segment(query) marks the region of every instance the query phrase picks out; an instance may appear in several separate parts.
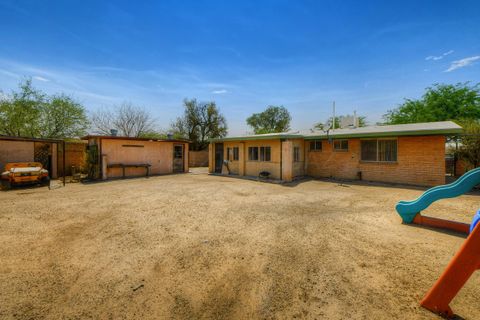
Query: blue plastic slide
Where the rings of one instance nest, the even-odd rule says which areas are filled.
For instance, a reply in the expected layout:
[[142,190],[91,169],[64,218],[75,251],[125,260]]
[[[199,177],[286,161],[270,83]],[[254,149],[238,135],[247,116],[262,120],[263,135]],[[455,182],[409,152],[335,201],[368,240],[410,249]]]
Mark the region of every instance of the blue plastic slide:
[[480,183],[480,167],[475,169],[474,169],[467,172],[454,182],[450,184],[433,187],[425,192],[418,198],[412,201],[399,201],[395,208],[402,218],[404,223],[411,223],[418,212],[419,213],[424,210],[434,202],[441,199],[457,197],[467,192]]

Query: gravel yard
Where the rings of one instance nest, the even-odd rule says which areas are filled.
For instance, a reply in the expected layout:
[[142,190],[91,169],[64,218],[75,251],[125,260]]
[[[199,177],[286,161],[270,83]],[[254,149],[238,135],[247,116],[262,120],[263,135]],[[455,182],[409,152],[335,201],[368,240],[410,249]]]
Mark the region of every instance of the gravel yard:
[[[16,189],[0,193],[0,319],[292,319],[431,319],[436,317],[418,306],[419,301],[431,286],[464,240],[462,236],[402,224],[394,209],[396,201],[412,199],[421,194],[421,189],[355,183],[351,184],[313,180],[281,185],[197,173],[84,184],[72,184],[50,191],[46,188]],[[471,194],[433,204],[424,214],[469,222],[480,205],[480,195]],[[451,305],[458,314],[467,319],[480,319],[480,273],[476,273],[470,280]]]

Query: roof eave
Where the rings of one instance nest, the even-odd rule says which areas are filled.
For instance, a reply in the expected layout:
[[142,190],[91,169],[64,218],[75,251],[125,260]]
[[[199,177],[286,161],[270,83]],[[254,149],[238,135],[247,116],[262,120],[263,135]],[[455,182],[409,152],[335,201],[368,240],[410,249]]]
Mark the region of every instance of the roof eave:
[[217,142],[236,141],[241,141],[262,140],[267,140],[288,139],[301,139],[305,137],[302,135],[276,135],[274,136],[251,136],[237,137],[233,137],[217,138],[209,139],[209,142]]
[[[460,134],[464,131],[460,128],[454,128],[450,129],[446,129],[426,130],[404,131],[389,132],[371,133],[337,134],[333,133],[329,136],[334,139],[359,138],[389,137],[402,136],[416,136],[439,135],[449,135]],[[305,136],[305,140],[325,139],[329,138],[325,135],[314,135],[310,136]]]

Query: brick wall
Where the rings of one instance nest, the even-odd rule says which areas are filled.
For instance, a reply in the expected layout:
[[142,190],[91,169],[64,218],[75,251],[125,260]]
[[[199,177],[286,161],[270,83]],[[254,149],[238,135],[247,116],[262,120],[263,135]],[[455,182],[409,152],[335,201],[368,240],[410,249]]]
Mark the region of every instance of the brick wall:
[[189,151],[189,167],[208,167],[209,165],[209,151],[207,150],[203,150],[201,151]]
[[431,186],[445,183],[445,137],[441,136],[418,136],[414,137],[398,137],[398,151],[397,162],[393,163],[369,162],[362,162],[360,159],[360,139],[349,139],[349,147],[347,152],[333,152],[333,145],[326,141],[322,141],[322,151],[307,151],[307,174],[316,177],[330,177],[344,179],[357,179],[360,171],[363,180]]

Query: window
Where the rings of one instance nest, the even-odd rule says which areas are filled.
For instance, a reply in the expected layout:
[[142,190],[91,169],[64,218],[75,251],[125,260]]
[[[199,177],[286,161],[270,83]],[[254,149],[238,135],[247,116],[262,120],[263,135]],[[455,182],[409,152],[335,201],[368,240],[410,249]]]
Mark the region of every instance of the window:
[[232,148],[228,147],[227,150],[227,160],[232,161],[238,161],[239,159],[239,149],[238,147],[234,147]]
[[239,159],[239,147],[234,147],[233,150],[233,161],[238,161]]
[[263,147],[250,147],[248,148],[249,158],[250,161],[271,161],[271,147],[267,146]]
[[174,148],[174,158],[177,159],[182,159],[183,157],[183,146],[181,145],[175,145]]
[[296,146],[293,148],[293,152],[294,162],[300,162],[300,147],[296,147]]
[[372,140],[361,140],[361,160],[364,161],[391,162],[397,161],[397,140],[391,139],[376,139]]
[[321,151],[322,149],[322,142],[321,140],[317,140],[315,141],[311,141],[310,144],[310,151]]
[[271,147],[260,147],[260,161],[271,161]]
[[348,140],[334,140],[334,151],[348,151]]
[[249,156],[249,160],[252,161],[258,161],[258,147],[250,147],[248,148]]

